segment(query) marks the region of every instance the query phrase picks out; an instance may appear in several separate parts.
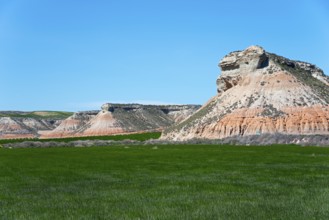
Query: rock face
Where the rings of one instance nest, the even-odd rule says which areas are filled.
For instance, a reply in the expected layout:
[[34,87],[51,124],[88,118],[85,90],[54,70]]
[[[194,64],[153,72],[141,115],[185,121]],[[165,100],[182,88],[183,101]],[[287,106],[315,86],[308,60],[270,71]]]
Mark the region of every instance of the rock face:
[[44,131],[39,131],[40,137],[43,138],[54,138],[65,137],[69,136],[68,134],[74,133],[78,131],[84,127],[88,122],[90,120],[95,117],[98,113],[100,111],[85,111],[83,112],[79,112],[75,113],[71,116],[61,122],[57,127],[52,130]]
[[195,105],[166,105],[162,106],[133,104],[114,104],[106,103],[101,107],[101,111],[83,112],[77,113],[65,120],[56,128],[49,132],[41,132],[41,138],[75,137],[80,136],[96,136],[118,134],[143,132],[148,131],[161,130],[181,121],[192,114],[202,106]]
[[63,120],[59,117],[37,117],[33,113],[25,112],[11,112],[0,112],[1,117],[0,118],[0,139],[26,138],[35,138],[39,137],[39,132],[52,130]]
[[185,140],[197,138],[219,139],[232,136],[258,135],[266,133],[305,134],[329,134],[329,78],[316,66],[305,62],[295,61],[267,52],[259,46],[252,46],[242,51],[236,51],[229,54],[222,59],[219,64],[222,72],[217,81],[217,88],[218,94],[212,98],[193,115],[163,132],[162,139],[175,140]]

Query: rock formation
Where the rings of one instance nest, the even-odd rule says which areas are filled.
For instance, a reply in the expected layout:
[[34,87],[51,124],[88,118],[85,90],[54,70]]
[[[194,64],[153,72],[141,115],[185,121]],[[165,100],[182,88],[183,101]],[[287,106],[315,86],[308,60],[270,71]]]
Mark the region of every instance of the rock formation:
[[48,131],[53,129],[59,125],[62,121],[64,117],[70,114],[65,112],[28,112],[8,111],[4,112],[0,112],[0,139],[26,138],[35,138],[39,136],[38,132]]
[[71,116],[64,120],[55,128],[51,130],[43,131],[39,131],[39,134],[41,138],[54,138],[65,137],[70,136],[66,134],[69,134],[74,133],[85,126],[89,121],[97,115],[99,111],[82,111],[84,112],[79,112],[75,113]]
[[259,46],[252,46],[242,51],[236,51],[229,54],[220,61],[219,66],[222,71],[217,81],[217,88],[218,94],[212,98],[195,113],[188,118],[164,131],[161,139],[176,140],[186,140],[195,138],[218,139],[233,136],[260,135],[266,133],[305,134],[329,134],[329,79],[321,69],[310,63],[295,61],[267,52]]
[[201,106],[195,105],[165,105],[161,106],[153,105],[127,104],[114,104],[106,103],[101,107],[101,111],[84,112],[76,113],[62,122],[58,127],[51,131],[41,132],[41,138],[75,137],[80,136],[96,136],[117,134],[130,133],[134,133],[159,130],[160,131],[180,121],[193,114]]

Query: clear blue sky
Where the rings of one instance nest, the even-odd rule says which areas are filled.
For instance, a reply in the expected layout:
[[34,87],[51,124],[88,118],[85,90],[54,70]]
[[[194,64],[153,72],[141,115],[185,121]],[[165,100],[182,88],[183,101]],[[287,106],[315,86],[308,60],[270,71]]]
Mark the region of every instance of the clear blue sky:
[[103,102],[130,102],[153,103],[202,104],[216,94],[216,79],[220,72],[217,64],[222,57],[229,52],[242,49],[254,44],[263,46],[266,50],[291,58],[310,62],[315,64],[329,74],[329,0],[278,0],[274,1],[254,0],[227,1],[213,0],[48,0],[0,0],[0,110],[65,110],[74,111],[92,109],[98,109]]

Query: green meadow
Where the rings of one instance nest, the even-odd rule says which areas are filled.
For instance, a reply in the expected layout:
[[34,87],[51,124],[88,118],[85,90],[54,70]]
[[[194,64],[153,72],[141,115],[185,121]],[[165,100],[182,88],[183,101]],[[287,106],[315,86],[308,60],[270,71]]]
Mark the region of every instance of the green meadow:
[[205,145],[160,145],[156,146],[120,146],[77,148],[41,148],[19,149],[0,149],[0,219],[329,219],[329,148],[286,146],[248,147]]

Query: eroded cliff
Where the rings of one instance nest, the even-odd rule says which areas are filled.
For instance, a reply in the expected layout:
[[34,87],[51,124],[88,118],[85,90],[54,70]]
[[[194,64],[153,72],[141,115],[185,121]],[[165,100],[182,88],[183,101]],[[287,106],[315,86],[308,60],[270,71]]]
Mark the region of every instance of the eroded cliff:
[[233,136],[257,135],[265,133],[310,134],[329,134],[329,107],[329,80],[322,70],[310,63],[295,61],[267,52],[259,46],[252,46],[242,51],[236,51],[229,54],[220,61],[219,66],[222,71],[217,80],[217,95],[211,99],[192,116],[166,130],[162,135],[162,139],[177,140],[186,140],[196,138],[218,139]]
[[72,116],[62,122],[58,127],[51,131],[45,132],[41,132],[41,138],[75,137],[80,136],[96,136],[129,133],[135,133],[151,131],[161,131],[177,122],[178,122],[193,114],[198,109],[202,106],[195,105],[152,105],[130,104],[116,104],[106,103],[101,107],[101,111],[86,112],[76,113]]
[[39,132],[43,132],[52,130],[58,126],[63,120],[73,114],[69,112],[40,111],[32,112],[10,111],[0,111],[0,139],[30,138],[35,138],[39,137]]

